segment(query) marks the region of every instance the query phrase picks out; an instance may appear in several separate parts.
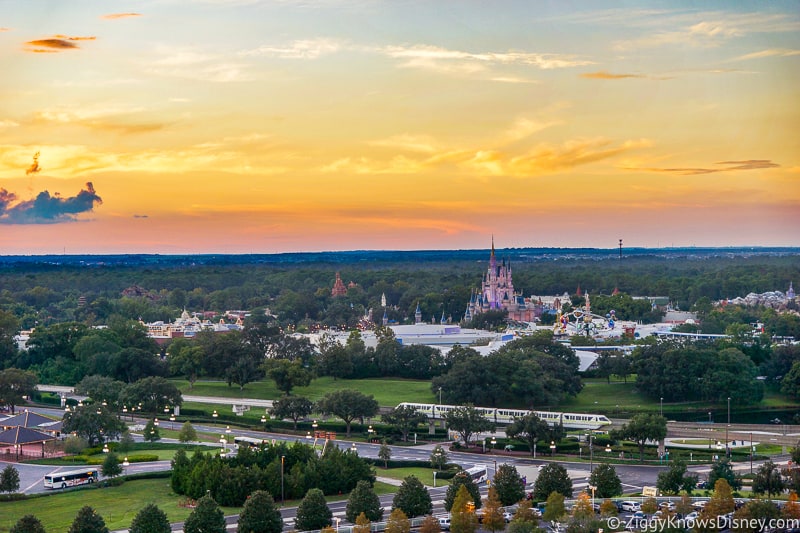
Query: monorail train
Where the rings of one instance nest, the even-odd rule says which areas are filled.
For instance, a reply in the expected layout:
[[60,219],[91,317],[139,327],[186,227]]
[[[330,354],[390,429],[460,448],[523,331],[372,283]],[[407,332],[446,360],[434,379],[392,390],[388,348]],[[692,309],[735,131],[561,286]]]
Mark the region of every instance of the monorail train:
[[[604,415],[581,413],[553,412],[543,411],[532,411],[541,419],[554,426],[560,423],[567,429],[585,429],[596,430],[605,426],[609,426],[613,423]],[[498,424],[511,424],[515,418],[522,417],[532,412],[528,410],[482,407],[475,408],[484,413],[487,418]],[[437,419],[443,418],[444,414],[459,406],[449,405],[426,404],[403,402],[396,407],[407,406],[413,407],[419,412],[430,418]]]

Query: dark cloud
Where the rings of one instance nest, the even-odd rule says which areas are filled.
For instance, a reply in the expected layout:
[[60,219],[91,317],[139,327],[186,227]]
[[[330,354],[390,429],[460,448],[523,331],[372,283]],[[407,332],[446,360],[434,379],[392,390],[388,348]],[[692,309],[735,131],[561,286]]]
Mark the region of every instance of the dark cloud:
[[26,175],[34,174],[39,172],[42,170],[38,163],[38,159],[40,154],[40,152],[36,152],[34,156],[33,157],[33,162],[30,167],[26,170]]
[[716,162],[715,165],[724,165],[724,168],[704,168],[700,167],[694,168],[689,167],[685,168],[646,168],[637,170],[644,170],[663,173],[672,173],[684,175],[698,175],[733,171],[750,170],[774,168],[780,167],[780,165],[769,160],[744,160],[740,161],[730,161]]
[[95,36],[75,36],[57,35],[51,38],[34,40],[24,43],[29,47],[28,51],[36,53],[58,52],[66,50],[75,49],[79,48],[75,41],[96,40]]
[[52,197],[48,191],[40,192],[34,199],[21,202],[11,206],[16,197],[15,193],[10,193],[4,189],[0,189],[0,224],[47,224],[76,221],[78,214],[92,211],[95,204],[102,204],[102,200],[96,193],[91,182],[87,182],[86,189],[81,190],[75,197],[62,198],[57,192]]

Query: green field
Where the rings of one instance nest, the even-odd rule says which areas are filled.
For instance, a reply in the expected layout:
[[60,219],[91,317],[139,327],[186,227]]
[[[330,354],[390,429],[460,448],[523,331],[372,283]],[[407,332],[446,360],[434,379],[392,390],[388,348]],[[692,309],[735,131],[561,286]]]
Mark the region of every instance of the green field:
[[[375,470],[378,477],[383,477],[402,480],[411,475],[416,476],[424,485],[433,486],[433,470],[429,468],[417,467],[411,467],[393,468],[385,469],[377,465]],[[437,479],[436,485],[441,486],[450,484],[450,480],[445,480]]]
[[[127,529],[138,511],[149,503],[153,503],[166,513],[170,523],[184,521],[192,509],[180,506],[187,498],[175,494],[171,491],[169,478],[129,481],[114,487],[71,490],[15,502],[0,502],[0,533],[6,533],[22,516],[33,514],[41,521],[47,531],[54,532],[64,532],[68,530],[79,509],[85,505],[91,506],[104,520],[109,529]],[[389,484],[377,482],[374,490],[378,494],[394,493],[398,488]],[[236,514],[242,509],[222,507],[223,512],[227,515]],[[335,495],[327,498],[328,502],[346,499],[348,495]],[[300,501],[287,501],[285,506],[296,506]]]
[[[541,409],[548,410],[600,413],[615,418],[627,418],[639,412],[662,412],[668,418],[703,421],[711,410],[716,421],[726,409],[725,402],[667,402],[661,403],[645,396],[635,389],[635,376],[628,378],[627,382],[594,378],[583,379],[584,388],[575,398],[568,398],[556,406],[536,406]],[[437,399],[430,389],[430,381],[393,379],[335,380],[329,377],[314,379],[310,386],[294,389],[293,394],[317,400],[329,392],[340,389],[351,388],[375,397],[380,406],[391,407],[405,401],[424,403],[435,403]],[[282,396],[271,381],[264,381],[248,384],[242,392],[237,386],[229,387],[225,382],[197,382],[191,391],[187,381],[175,380],[183,394],[235,398],[277,399]],[[764,410],[798,410],[800,403],[774,391],[767,390],[763,401],[755,406],[745,406],[733,405],[731,411],[735,419],[739,413],[744,418],[755,411]],[[231,414],[231,406],[223,404],[205,404],[186,402],[185,407],[204,411],[210,414],[215,409],[220,413]],[[260,409],[252,409],[236,419],[244,424],[257,424],[264,411]]]
[[[430,381],[391,379],[335,380],[329,376],[315,379],[308,387],[300,387],[293,389],[292,394],[306,397],[312,400],[318,400],[328,393],[340,389],[355,389],[367,395],[373,395],[381,406],[394,406],[405,401],[415,401],[425,403],[435,403],[435,397],[431,389]],[[230,387],[224,382],[196,382],[191,390],[187,381],[175,380],[174,382],[185,395],[213,396],[233,398],[279,399],[284,394],[278,391],[273,381],[262,381],[249,384],[242,390],[236,385]]]

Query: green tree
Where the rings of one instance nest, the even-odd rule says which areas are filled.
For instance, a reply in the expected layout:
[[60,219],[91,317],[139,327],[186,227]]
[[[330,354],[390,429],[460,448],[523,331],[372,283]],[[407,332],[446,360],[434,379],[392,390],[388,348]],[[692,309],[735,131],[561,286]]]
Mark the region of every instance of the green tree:
[[739,490],[741,487],[741,479],[734,471],[730,461],[725,458],[715,461],[712,465],[708,477],[708,481],[713,487],[719,479],[724,479],[732,490]]
[[482,508],[482,528],[494,532],[505,528],[505,519],[501,507],[503,505],[498,495],[496,484],[489,487],[487,495]]
[[448,458],[448,454],[442,446],[437,444],[432,451],[430,458],[431,467],[437,469],[441,471],[447,463]]
[[184,524],[184,533],[226,533],[226,527],[224,515],[217,503],[210,495],[205,495],[198,500],[195,508],[187,518]]
[[190,391],[202,370],[202,366],[204,355],[202,347],[183,343],[177,344],[177,340],[168,348],[167,360],[171,376],[182,376],[188,380]]
[[458,489],[450,509],[451,518],[450,531],[454,533],[475,533],[478,526],[478,522],[474,510],[471,506],[473,502],[473,497],[468,489],[465,485],[461,485]]
[[331,511],[327,504],[322,491],[316,488],[312,488],[306,494],[297,509],[295,521],[295,527],[300,531],[318,530],[331,524],[333,516]]
[[112,452],[106,454],[101,467],[102,475],[112,479],[122,474],[123,470],[119,458],[116,453]]
[[752,483],[752,492],[756,495],[760,495],[766,493],[770,501],[773,494],[780,494],[785,488],[785,484],[782,476],[778,468],[773,462],[768,460],[758,468]]
[[392,504],[392,509],[401,509],[408,517],[412,518],[432,513],[433,507],[431,498],[427,488],[420,481],[417,477],[412,475],[405,478],[394,496]]
[[395,508],[391,512],[386,524],[385,533],[409,533],[411,524],[409,519],[405,514],[401,508]]
[[283,528],[283,521],[280,513],[272,497],[268,492],[261,490],[257,490],[250,495],[246,501],[238,520],[237,533],[280,533]]
[[693,474],[687,473],[687,464],[681,460],[674,460],[670,465],[668,470],[660,472],[657,477],[656,487],[663,493],[675,495],[683,491],[690,495],[697,484],[698,478],[697,474]]
[[391,459],[392,453],[391,449],[388,445],[385,439],[382,442],[382,443],[378,452],[378,457],[384,461],[384,467],[388,469],[388,461]]
[[344,421],[346,425],[346,436],[349,437],[351,433],[351,422],[357,418],[366,418],[374,416],[378,411],[378,404],[372,395],[367,396],[358,391],[350,389],[342,389],[326,394],[317,404],[317,409],[325,415],[332,415],[336,416]]
[[7,405],[11,410],[13,415],[15,412],[15,407],[24,401],[24,397],[29,396],[34,392],[38,379],[36,375],[32,372],[11,367],[0,372],[0,405]]
[[194,442],[198,440],[197,433],[195,429],[191,423],[188,420],[182,424],[181,429],[178,436],[178,441],[185,443],[190,442]]
[[308,398],[296,396],[286,396],[275,401],[270,411],[271,416],[280,419],[292,419],[294,424],[294,429],[297,429],[298,420],[307,416],[312,412],[313,404]]
[[138,512],[134,518],[129,529],[129,533],[170,533],[171,529],[170,523],[165,512],[158,508],[155,504],[149,503]]
[[542,516],[543,519],[549,522],[559,522],[566,514],[566,510],[564,502],[565,498],[564,494],[553,490],[546,498],[545,510]]
[[533,495],[534,499],[541,501],[547,499],[554,491],[566,497],[572,497],[573,488],[572,483],[565,468],[559,464],[555,463],[549,463],[541,469],[534,485]]
[[83,506],[78,512],[69,530],[69,533],[109,533],[109,529],[107,528],[103,519],[91,506]]
[[94,402],[99,404],[103,402],[113,410],[117,410],[121,407],[120,396],[125,384],[110,377],[102,375],[90,375],[83,378],[75,387],[75,393],[89,396]]
[[507,436],[511,438],[517,438],[525,440],[528,444],[531,455],[533,455],[536,443],[549,435],[551,430],[548,424],[542,420],[533,412],[522,417],[516,418],[506,429]]
[[19,489],[20,483],[20,476],[18,471],[12,464],[7,464],[4,469],[0,473],[0,492],[5,492],[10,493],[15,492]]
[[126,386],[123,394],[123,398],[126,405],[141,405],[140,410],[146,413],[157,414],[162,412],[164,407],[169,407],[180,406],[182,403],[182,397],[180,392],[174,384],[162,377],[158,376],[153,376],[141,379]]
[[15,525],[10,528],[9,533],[46,533],[45,529],[39,520],[33,515],[25,515],[17,521]]
[[612,434],[612,438],[630,440],[634,442],[638,445],[640,454],[640,460],[644,462],[644,449],[647,441],[660,441],[666,437],[667,429],[667,422],[665,418],[658,415],[646,413],[642,413],[633,416],[628,423]]
[[127,426],[118,418],[116,414],[104,406],[85,405],[74,407],[69,413],[65,413],[63,420],[62,431],[66,433],[74,433],[78,436],[86,439],[91,447],[106,440],[115,440]]
[[289,396],[293,388],[308,386],[311,382],[313,375],[308,369],[304,367],[302,360],[276,359],[268,359],[263,365],[267,376],[275,382],[277,388]]
[[124,454],[125,453],[131,450],[134,443],[135,442],[129,430],[125,428],[122,433],[118,444],[116,450]]
[[622,494],[622,485],[614,466],[608,463],[602,463],[594,468],[589,477],[589,484],[596,487],[595,496],[599,498],[611,498]]
[[416,409],[418,408],[408,405],[394,407],[389,413],[382,415],[382,421],[394,427],[402,436],[403,441],[407,442],[409,433],[417,428],[421,424],[425,422],[427,417]]
[[381,520],[383,516],[383,510],[380,501],[371,484],[367,480],[362,480],[357,483],[355,488],[351,493],[347,503],[345,516],[349,522],[354,523],[356,518],[363,513],[368,520],[372,522],[377,522]]
[[74,455],[78,455],[85,449],[89,447],[89,443],[85,438],[77,436],[70,436],[65,439],[64,444],[64,450],[66,454]]
[[525,489],[523,481],[515,466],[510,464],[504,463],[498,467],[493,480],[492,485],[502,506],[509,506],[519,502],[525,497]]
[[444,500],[444,507],[446,511],[451,511],[458,493],[461,487],[465,486],[472,499],[475,509],[480,509],[482,505],[481,497],[479,487],[475,482],[464,470],[455,475],[447,489]]
[[458,433],[466,445],[469,446],[470,437],[476,433],[489,430],[493,428],[492,422],[487,419],[482,412],[471,405],[466,405],[453,408],[444,415],[445,420],[448,428]]
[[147,442],[155,442],[160,440],[159,426],[155,424],[155,420],[148,420],[143,430],[143,439]]

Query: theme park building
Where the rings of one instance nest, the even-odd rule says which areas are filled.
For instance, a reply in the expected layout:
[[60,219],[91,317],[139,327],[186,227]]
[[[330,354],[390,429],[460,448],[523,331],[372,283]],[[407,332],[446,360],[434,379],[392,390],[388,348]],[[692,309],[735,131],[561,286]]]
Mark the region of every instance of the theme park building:
[[536,306],[529,300],[514,291],[510,261],[503,260],[499,265],[496,257],[493,239],[488,269],[483,277],[480,291],[474,291],[465,313],[464,321],[470,321],[478,314],[492,310],[504,310],[508,312],[508,319],[523,322],[533,322],[536,315]]

